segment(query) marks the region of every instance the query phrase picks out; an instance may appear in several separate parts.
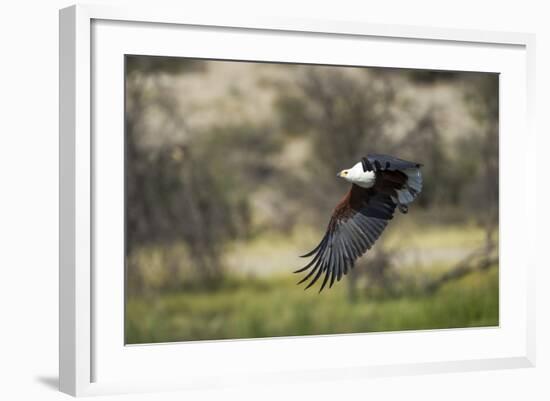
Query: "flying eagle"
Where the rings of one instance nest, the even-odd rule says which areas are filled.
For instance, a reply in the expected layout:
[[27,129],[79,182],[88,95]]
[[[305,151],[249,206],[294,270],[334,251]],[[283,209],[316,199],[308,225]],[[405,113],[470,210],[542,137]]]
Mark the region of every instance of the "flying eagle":
[[393,216],[396,207],[403,213],[407,213],[409,204],[415,200],[422,188],[421,164],[400,159],[391,156],[378,154],[369,154],[351,168],[340,172],[336,175],[351,183],[351,188],[334,209],[325,234],[319,244],[311,251],[301,257],[313,257],[305,267],[295,271],[296,274],[310,269],[309,273],[298,282],[300,284],[310,279],[306,289],[312,286],[324,274],[323,280],[319,292],[323,290],[330,279],[329,288],[352,269],[356,260],[374,245]]

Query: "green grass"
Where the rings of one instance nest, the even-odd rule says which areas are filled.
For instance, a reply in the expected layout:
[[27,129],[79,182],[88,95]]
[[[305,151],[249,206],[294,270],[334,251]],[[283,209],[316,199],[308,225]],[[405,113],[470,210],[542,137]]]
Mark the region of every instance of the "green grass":
[[328,291],[318,295],[314,288],[307,291],[295,285],[295,277],[246,278],[232,277],[214,291],[182,291],[128,299],[126,319],[126,342],[131,344],[158,342],[307,335],[465,327],[488,326],[498,325],[498,268],[495,266],[483,272],[476,272],[455,281],[446,284],[430,295],[412,295],[386,299],[374,299],[363,296],[354,304],[348,302],[345,283],[341,282]]

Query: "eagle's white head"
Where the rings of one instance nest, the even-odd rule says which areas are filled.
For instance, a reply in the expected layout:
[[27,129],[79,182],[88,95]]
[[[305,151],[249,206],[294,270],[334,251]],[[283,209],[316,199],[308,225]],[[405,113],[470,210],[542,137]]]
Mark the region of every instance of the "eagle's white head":
[[342,178],[349,182],[353,183],[364,188],[369,188],[373,186],[375,182],[375,171],[363,171],[363,167],[361,162],[359,162],[349,169],[342,170],[336,175]]

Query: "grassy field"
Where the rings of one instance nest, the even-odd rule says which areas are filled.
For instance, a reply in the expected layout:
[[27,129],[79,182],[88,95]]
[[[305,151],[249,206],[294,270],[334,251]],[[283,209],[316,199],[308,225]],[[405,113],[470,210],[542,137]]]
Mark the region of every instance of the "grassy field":
[[329,291],[319,294],[315,291],[305,291],[295,285],[296,277],[282,276],[247,278],[240,276],[229,277],[215,292],[181,291],[128,299],[126,314],[126,344],[196,340],[265,337],[385,331],[490,326],[499,325],[498,267],[494,266],[485,271],[478,271],[444,285],[432,294],[407,295],[394,298],[378,299],[363,295],[353,305],[347,300],[345,283],[340,283]]
[[[382,237],[377,243],[377,247],[381,247],[400,257],[398,261],[401,266],[408,265],[416,269],[425,267],[430,268],[437,262],[443,265],[450,265],[457,262],[473,250],[481,246],[485,240],[485,233],[483,229],[473,223],[448,224],[443,227],[437,224],[431,224],[429,217],[418,216],[414,218],[397,216],[395,220],[385,231]],[[251,274],[255,276],[268,276],[274,273],[285,274],[299,267],[304,261],[297,256],[310,250],[317,244],[324,233],[324,226],[320,225],[320,230],[314,230],[307,226],[294,228],[290,233],[266,232],[251,239],[231,242],[227,247],[224,263],[231,272]],[[161,270],[163,266],[159,265],[157,270]]]

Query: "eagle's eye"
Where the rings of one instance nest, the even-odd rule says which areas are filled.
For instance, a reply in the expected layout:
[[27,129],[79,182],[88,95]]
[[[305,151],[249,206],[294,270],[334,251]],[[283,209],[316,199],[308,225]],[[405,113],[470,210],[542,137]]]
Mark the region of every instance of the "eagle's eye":
[[348,176],[346,175],[348,175],[348,171],[344,171],[343,174],[344,175]]

